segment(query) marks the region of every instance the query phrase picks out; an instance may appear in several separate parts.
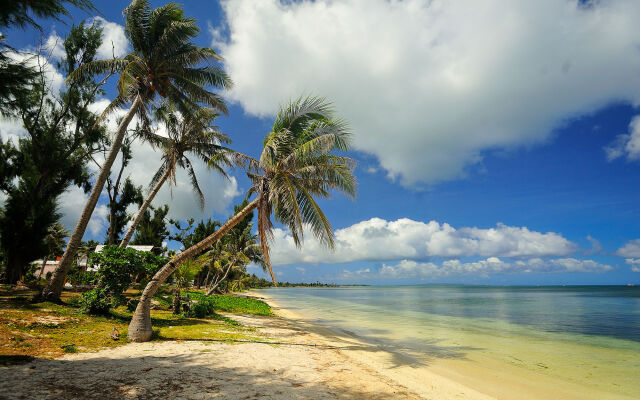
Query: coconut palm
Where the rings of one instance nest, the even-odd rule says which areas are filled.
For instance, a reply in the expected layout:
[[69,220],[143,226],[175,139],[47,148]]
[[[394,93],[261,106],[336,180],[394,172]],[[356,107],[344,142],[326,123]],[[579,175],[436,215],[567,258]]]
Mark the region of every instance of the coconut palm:
[[[178,167],[185,169],[189,175],[193,189],[198,197],[200,208],[204,209],[204,196],[200,188],[192,163],[187,155],[192,154],[206,163],[210,167],[227,177],[223,167],[230,165],[228,155],[232,152],[220,144],[225,143],[230,143],[230,139],[211,124],[219,114],[213,109],[198,107],[181,118],[171,103],[164,103],[156,112],[156,119],[162,121],[167,129],[168,137],[152,133],[147,134],[147,140],[155,147],[162,149],[163,153],[161,166],[153,177],[149,186],[150,192],[138,211],[130,227],[118,247],[126,247],[134,233],[144,213],[164,183],[168,180],[170,185],[176,185],[176,172]],[[217,162],[208,163],[212,159]],[[219,153],[221,157],[216,157]]]
[[136,113],[144,123],[148,123],[146,109],[156,98],[156,93],[173,101],[183,110],[196,103],[203,103],[226,113],[226,107],[220,96],[208,91],[204,87],[229,88],[232,83],[224,71],[218,67],[208,64],[202,67],[203,63],[215,62],[221,59],[212,49],[195,45],[192,40],[199,32],[195,19],[185,17],[182,8],[174,2],[155,9],[151,8],[148,0],[134,0],[125,10],[125,32],[134,50],[121,59],[96,60],[81,66],[67,78],[71,80],[93,75],[121,73],[117,84],[118,95],[104,111],[103,116],[130,102],[131,106],[122,119],[114,136],[110,150],[98,175],[86,204],[68,243],[67,248],[52,279],[42,293],[42,298],[58,300],[67,274],[114,161],[118,153],[128,126]]
[[212,250],[212,253],[220,259],[214,261],[214,266],[218,273],[215,279],[208,290],[207,295],[212,294],[222,282],[224,282],[232,271],[240,271],[243,276],[247,265],[252,262],[266,266],[262,249],[258,241],[257,235],[251,234],[252,224],[248,224],[239,234],[232,234],[227,236],[222,244],[220,251]]
[[175,270],[173,274],[175,283],[173,305],[173,314],[180,314],[181,310],[181,303],[180,296],[181,290],[188,288],[196,276],[202,268],[202,264],[193,260],[188,260]]
[[249,193],[257,195],[255,199],[208,237],[174,257],[157,272],[144,290],[129,327],[129,339],[133,341],[147,341],[151,337],[152,329],[150,314],[151,299],[160,286],[176,268],[215,242],[242,220],[255,208],[258,212],[258,232],[266,263],[275,284],[276,282],[269,260],[268,241],[272,233],[271,214],[279,222],[288,227],[297,246],[301,245],[304,227],[308,228],[322,243],[332,248],[334,243],[332,227],[313,197],[317,196],[328,198],[333,188],[354,197],[356,190],[355,178],[353,174],[354,162],[348,157],[332,154],[333,150],[344,151],[348,149],[350,134],[344,121],[334,118],[332,106],[321,98],[307,97],[293,101],[278,113],[271,132],[266,135],[262,152],[259,160],[237,154],[233,155],[246,163],[252,183]]

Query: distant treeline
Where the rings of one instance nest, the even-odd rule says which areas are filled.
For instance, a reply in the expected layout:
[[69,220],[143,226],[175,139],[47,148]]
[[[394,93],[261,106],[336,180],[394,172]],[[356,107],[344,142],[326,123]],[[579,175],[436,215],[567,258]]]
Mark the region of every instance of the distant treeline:
[[[369,285],[344,284],[326,283],[319,282],[305,283],[279,282],[277,287],[342,287],[365,286]],[[245,288],[265,288],[274,286],[272,282],[265,279],[259,278],[254,274],[245,279]]]
[[342,287],[365,286],[369,285],[350,284],[346,284],[324,283],[319,282],[309,283],[297,283],[283,282],[278,284],[279,287]]

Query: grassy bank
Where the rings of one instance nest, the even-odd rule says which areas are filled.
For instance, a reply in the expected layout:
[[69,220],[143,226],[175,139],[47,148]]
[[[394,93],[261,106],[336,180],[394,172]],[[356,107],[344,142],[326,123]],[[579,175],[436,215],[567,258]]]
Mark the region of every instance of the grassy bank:
[[272,316],[273,314],[269,305],[261,300],[251,298],[228,295],[214,295],[206,296],[201,292],[195,291],[187,292],[192,299],[199,300],[206,298],[213,303],[216,310],[224,312],[268,316]]
[[[29,357],[54,358],[67,353],[94,351],[105,348],[123,345],[127,342],[127,329],[132,313],[123,307],[112,310],[108,316],[93,316],[80,313],[76,305],[79,293],[63,292],[62,304],[48,303],[31,303],[36,291],[23,289],[18,290],[4,285],[0,289],[0,365],[28,359]],[[188,318],[171,313],[168,301],[156,301],[151,314],[154,328],[154,340],[215,340],[220,341],[251,340],[257,338],[255,330],[240,326],[231,319],[216,314],[206,318]],[[261,315],[271,315],[271,310],[267,304],[256,300],[230,296],[211,296],[217,311]],[[138,291],[131,291],[126,294],[132,298],[138,295]],[[196,299],[197,295],[191,294],[192,298]]]

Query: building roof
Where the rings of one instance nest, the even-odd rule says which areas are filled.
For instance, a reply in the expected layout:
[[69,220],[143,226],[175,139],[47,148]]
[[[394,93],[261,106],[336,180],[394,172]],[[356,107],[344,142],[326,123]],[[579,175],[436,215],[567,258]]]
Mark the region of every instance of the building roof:
[[[153,250],[154,246],[152,245],[128,245],[127,248],[131,248],[137,251],[143,251],[150,252]],[[101,252],[105,246],[106,245],[97,245],[95,249],[95,252]]]

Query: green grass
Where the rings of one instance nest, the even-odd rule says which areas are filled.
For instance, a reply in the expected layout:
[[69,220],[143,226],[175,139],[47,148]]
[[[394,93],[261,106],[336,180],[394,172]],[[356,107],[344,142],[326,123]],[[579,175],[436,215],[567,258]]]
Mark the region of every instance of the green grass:
[[272,316],[273,314],[269,305],[261,300],[251,298],[239,297],[228,295],[215,295],[207,296],[201,292],[193,291],[189,291],[188,294],[192,299],[197,300],[207,297],[213,301],[216,311],[257,315],[266,316]]
[[[43,358],[55,358],[68,353],[94,351],[106,348],[120,346],[127,343],[127,330],[132,314],[124,305],[112,310],[108,316],[93,316],[80,313],[77,306],[78,293],[63,292],[61,304],[47,302],[39,303],[31,303],[31,298],[37,293],[32,290],[19,290],[6,286],[0,286],[0,365],[19,364],[34,357]],[[260,338],[255,329],[242,326],[232,319],[224,316],[218,315],[200,319],[174,315],[160,296],[156,309],[151,312],[155,340],[206,340],[230,342],[255,340]],[[257,300],[220,296],[213,296],[220,311],[261,315],[272,315],[269,306]],[[137,298],[140,292],[136,290],[128,290],[126,297]],[[115,340],[111,338],[115,327],[120,336]]]

